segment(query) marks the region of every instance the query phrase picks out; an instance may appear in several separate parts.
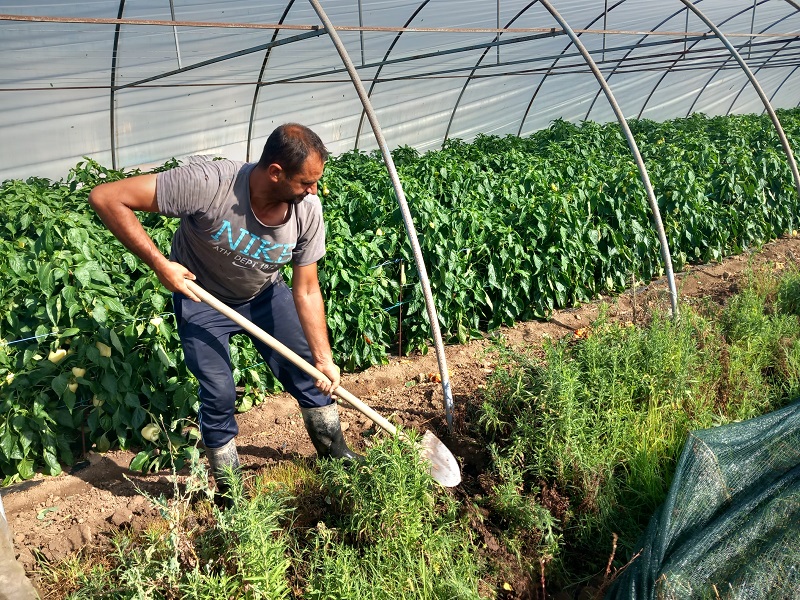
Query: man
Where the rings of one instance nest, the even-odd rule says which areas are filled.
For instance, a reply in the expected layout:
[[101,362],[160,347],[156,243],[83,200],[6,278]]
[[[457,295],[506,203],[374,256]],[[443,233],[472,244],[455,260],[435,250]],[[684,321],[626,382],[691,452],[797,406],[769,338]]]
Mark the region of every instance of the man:
[[[238,429],[235,419],[235,383],[232,377],[229,350],[229,337],[244,330],[199,300],[185,285],[185,279],[193,280],[317,367],[331,382],[316,381],[255,338],[254,343],[284,388],[298,400],[307,431],[319,456],[355,460],[361,458],[347,447],[341,431],[337,407],[330,394],[339,386],[340,372],[332,360],[316,263],[324,254],[325,234],[320,201],[315,192],[329,153],[318,136],[305,126],[291,123],[278,127],[268,138],[259,162],[207,161],[187,164],[159,174],[144,175],[99,185],[90,192],[89,201],[109,230],[130,250],[154,270],[162,284],[173,293],[174,308],[187,366],[199,381],[199,426],[211,468],[219,487],[224,490],[224,467],[239,468],[235,439]],[[169,260],[160,252],[135,216],[134,211],[156,212],[181,219]],[[281,266],[291,261],[293,270],[291,291],[280,275]]]

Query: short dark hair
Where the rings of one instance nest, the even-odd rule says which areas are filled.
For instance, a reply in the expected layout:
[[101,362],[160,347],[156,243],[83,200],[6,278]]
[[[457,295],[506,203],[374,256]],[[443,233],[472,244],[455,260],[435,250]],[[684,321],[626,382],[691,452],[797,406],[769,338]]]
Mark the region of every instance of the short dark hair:
[[288,123],[279,126],[272,132],[266,142],[261,156],[258,163],[259,167],[266,168],[271,164],[275,163],[281,166],[289,176],[293,176],[301,170],[306,159],[312,152],[317,154],[324,163],[328,159],[329,153],[319,136],[307,127],[296,123]]

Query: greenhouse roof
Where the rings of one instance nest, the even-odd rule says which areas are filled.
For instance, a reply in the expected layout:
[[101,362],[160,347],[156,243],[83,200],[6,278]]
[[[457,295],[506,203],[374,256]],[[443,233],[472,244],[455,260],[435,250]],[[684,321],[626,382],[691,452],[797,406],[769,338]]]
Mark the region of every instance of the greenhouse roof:
[[[793,0],[676,0],[659,4],[650,0],[459,0],[320,0],[320,4],[342,41],[390,147],[409,145],[423,151],[440,147],[449,138],[473,139],[478,134],[530,134],[557,119],[611,121],[617,117],[596,76],[602,75],[625,117],[663,120],[700,112],[711,115],[765,111],[766,101],[776,108],[796,107],[800,98],[800,5]],[[62,178],[84,155],[118,169],[197,154],[210,154],[255,161],[267,136],[280,122],[297,121],[316,129],[333,153],[378,147],[361,100],[313,1],[87,0],[77,2],[0,0],[0,43],[4,65],[0,79],[1,178],[40,176]],[[574,44],[573,31],[591,60]],[[762,95],[749,79],[750,74],[760,84]]]

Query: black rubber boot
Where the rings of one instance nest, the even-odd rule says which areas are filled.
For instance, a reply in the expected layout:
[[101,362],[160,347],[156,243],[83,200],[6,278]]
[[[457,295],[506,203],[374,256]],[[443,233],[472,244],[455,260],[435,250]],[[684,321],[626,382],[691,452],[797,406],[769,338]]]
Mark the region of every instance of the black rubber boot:
[[217,488],[217,493],[214,498],[217,505],[221,508],[228,508],[232,506],[233,502],[230,496],[230,484],[228,480],[226,466],[235,471],[239,470],[240,466],[238,454],[234,438],[220,448],[206,448],[206,454],[208,458],[210,468],[216,482]]
[[305,426],[319,458],[334,458],[353,463],[363,461],[363,456],[354,452],[347,446],[342,433],[337,404],[333,403],[327,406],[311,408],[301,408],[301,412]]

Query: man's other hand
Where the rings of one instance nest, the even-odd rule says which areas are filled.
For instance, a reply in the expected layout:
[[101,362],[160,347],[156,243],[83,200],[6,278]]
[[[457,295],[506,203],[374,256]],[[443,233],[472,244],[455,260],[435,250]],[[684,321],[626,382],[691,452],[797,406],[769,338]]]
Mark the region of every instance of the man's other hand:
[[314,366],[325,375],[331,381],[316,380],[315,385],[320,391],[326,395],[332,395],[335,390],[340,386],[341,379],[340,374],[340,369],[331,361],[322,363],[318,363]]

